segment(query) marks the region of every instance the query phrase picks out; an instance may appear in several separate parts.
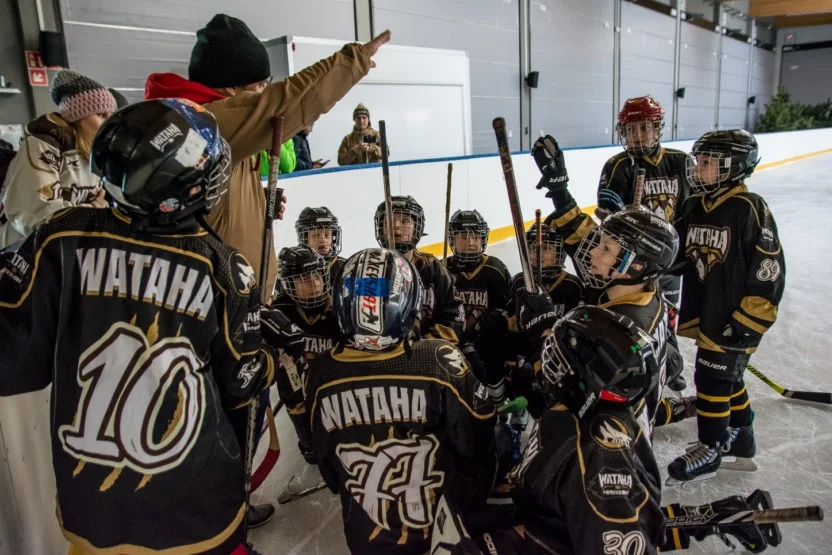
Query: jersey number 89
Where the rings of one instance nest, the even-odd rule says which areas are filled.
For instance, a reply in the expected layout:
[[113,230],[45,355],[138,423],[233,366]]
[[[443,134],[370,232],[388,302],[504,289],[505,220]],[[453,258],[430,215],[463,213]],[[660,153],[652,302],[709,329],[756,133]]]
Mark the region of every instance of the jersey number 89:
[[[204,375],[199,371],[204,365],[194,353],[190,340],[181,337],[167,338],[152,345],[142,330],[126,323],[117,323],[100,339],[80,356],[77,380],[83,390],[73,424],[59,427],[58,434],[65,451],[82,460],[114,467],[129,467],[143,474],[161,473],[180,464],[194,445],[204,418],[205,396]],[[167,421],[167,429],[159,436],[158,424]]]

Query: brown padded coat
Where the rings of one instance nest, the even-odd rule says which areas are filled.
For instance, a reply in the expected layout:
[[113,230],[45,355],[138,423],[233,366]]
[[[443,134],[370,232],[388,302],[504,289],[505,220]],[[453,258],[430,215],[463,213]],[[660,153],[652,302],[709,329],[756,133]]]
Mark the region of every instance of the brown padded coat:
[[279,82],[270,85],[261,93],[246,92],[204,105],[216,118],[222,135],[230,145],[233,164],[231,180],[228,193],[222,202],[208,214],[207,220],[215,232],[228,244],[241,252],[255,270],[259,282],[270,288],[274,285],[276,273],[276,256],[272,256],[265,284],[260,275],[263,224],[266,207],[265,193],[261,182],[256,154],[271,147],[272,137],[271,117],[284,116],[283,137],[292,137],[332,108],[370,69],[370,55],[361,44],[348,44],[339,52]]
[[[380,133],[368,125],[367,129],[360,129],[354,128],[352,132],[344,137],[338,151],[338,164],[342,166],[370,163],[376,163],[381,161]],[[365,152],[362,147],[364,136],[376,136],[376,142],[370,145],[369,151]],[[388,157],[390,150],[388,144]]]

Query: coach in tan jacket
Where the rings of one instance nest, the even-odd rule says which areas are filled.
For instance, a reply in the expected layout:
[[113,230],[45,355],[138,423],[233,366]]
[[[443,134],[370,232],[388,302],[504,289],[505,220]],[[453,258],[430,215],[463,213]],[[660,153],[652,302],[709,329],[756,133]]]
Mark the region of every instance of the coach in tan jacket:
[[151,74],[147,80],[145,98],[181,97],[202,104],[216,116],[221,134],[231,146],[233,167],[229,191],[223,202],[211,211],[207,221],[221,238],[244,255],[258,274],[258,279],[264,287],[273,287],[276,274],[274,255],[265,281],[259,274],[266,200],[259,172],[259,153],[271,147],[271,117],[284,116],[283,138],[289,138],[330,110],[374,65],[371,59],[381,45],[389,41],[390,33],[386,31],[365,45],[349,44],[333,55],[279,82],[271,84],[270,66],[266,49],[241,20],[218,13],[205,28],[199,30],[189,65],[189,81],[175,74]]

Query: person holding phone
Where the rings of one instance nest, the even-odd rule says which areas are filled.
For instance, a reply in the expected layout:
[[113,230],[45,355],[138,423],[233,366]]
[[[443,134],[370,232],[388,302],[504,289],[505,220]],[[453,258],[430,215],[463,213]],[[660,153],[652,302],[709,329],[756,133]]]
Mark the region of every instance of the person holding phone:
[[328,164],[329,160],[318,159],[313,161],[311,155],[311,151],[308,140],[308,136],[313,131],[314,123],[311,123],[296,134],[293,139],[294,143],[294,149],[296,157],[296,164],[295,171],[302,171],[321,168]]
[[[381,154],[380,137],[378,131],[372,128],[369,109],[360,102],[353,111],[354,127],[352,132],[344,137],[339,148],[338,157],[338,162],[340,166],[376,163],[381,161]],[[389,155],[389,144],[388,146],[388,157]]]

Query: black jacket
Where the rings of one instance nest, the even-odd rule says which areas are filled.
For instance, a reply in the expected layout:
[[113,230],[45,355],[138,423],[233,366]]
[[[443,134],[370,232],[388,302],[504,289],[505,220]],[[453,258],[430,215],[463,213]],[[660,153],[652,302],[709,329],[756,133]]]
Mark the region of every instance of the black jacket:
[[293,139],[296,158],[296,166],[295,171],[301,171],[313,169],[312,168],[313,161],[311,157],[311,152],[307,136],[302,130]]

